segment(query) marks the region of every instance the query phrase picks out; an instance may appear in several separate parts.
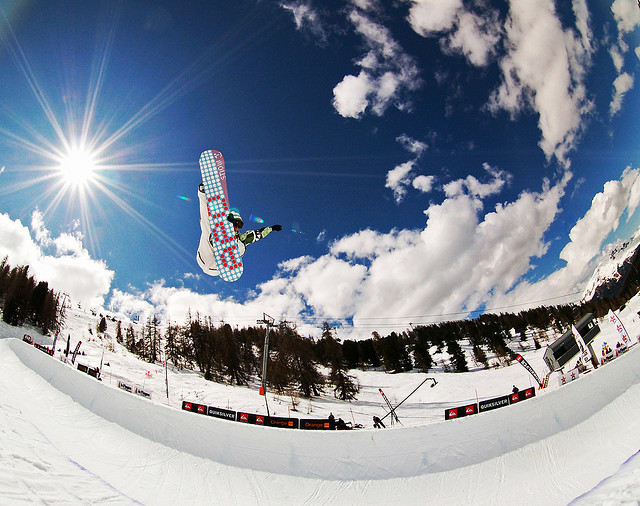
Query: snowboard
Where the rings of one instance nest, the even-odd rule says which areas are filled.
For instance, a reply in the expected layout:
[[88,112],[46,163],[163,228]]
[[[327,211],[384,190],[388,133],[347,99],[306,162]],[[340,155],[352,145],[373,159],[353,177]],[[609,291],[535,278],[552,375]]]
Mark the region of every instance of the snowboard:
[[227,192],[225,165],[222,153],[216,150],[207,150],[200,155],[199,162],[207,203],[213,248],[217,267],[220,277],[224,280],[230,282],[238,280],[244,271],[238,243],[232,223],[227,220],[230,208]]

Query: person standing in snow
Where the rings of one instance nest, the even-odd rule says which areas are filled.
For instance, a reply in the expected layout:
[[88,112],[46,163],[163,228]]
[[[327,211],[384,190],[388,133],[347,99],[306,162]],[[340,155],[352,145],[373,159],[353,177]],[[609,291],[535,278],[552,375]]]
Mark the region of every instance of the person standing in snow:
[[[196,257],[197,262],[205,274],[212,276],[218,276],[219,274],[216,264],[212,239],[204,186],[201,182],[198,189],[198,193],[200,213],[201,235],[198,249]],[[226,218],[233,224],[235,233],[239,243],[239,253],[242,257],[246,250],[246,246],[256,242],[270,234],[273,231],[281,231],[282,227],[278,224],[240,233],[240,230],[243,226],[243,221],[241,215],[233,209]]]

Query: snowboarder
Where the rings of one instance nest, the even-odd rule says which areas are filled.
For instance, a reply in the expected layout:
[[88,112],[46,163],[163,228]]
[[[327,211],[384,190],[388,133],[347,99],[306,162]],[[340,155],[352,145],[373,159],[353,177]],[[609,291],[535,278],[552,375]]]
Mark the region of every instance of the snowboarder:
[[[203,184],[201,183],[198,189],[198,193],[200,213],[201,234],[196,259],[198,264],[206,274],[213,276],[218,276],[219,274],[216,264],[211,236],[208,212],[205,193]],[[240,256],[243,256],[246,250],[246,246],[255,242],[265,237],[273,231],[281,231],[282,227],[278,224],[261,228],[256,230],[252,230],[242,233],[239,231],[243,225],[243,221],[241,216],[236,210],[231,210],[227,218],[234,226],[234,230],[239,243]]]

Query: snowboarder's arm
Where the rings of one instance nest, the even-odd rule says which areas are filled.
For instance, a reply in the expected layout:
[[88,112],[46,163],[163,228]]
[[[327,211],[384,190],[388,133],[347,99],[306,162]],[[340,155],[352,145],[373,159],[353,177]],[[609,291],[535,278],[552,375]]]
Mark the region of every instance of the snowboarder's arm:
[[255,230],[250,230],[244,233],[239,233],[238,238],[243,244],[248,245],[254,243],[270,234],[273,231],[279,231],[283,228],[279,225],[274,225],[265,227]]

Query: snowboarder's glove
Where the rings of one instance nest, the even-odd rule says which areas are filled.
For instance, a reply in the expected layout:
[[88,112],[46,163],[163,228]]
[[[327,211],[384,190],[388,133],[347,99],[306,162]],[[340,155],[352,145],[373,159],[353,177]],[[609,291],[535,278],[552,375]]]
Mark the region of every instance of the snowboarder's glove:
[[273,231],[278,231],[278,232],[282,230],[282,226],[278,224],[276,224],[271,227]]

